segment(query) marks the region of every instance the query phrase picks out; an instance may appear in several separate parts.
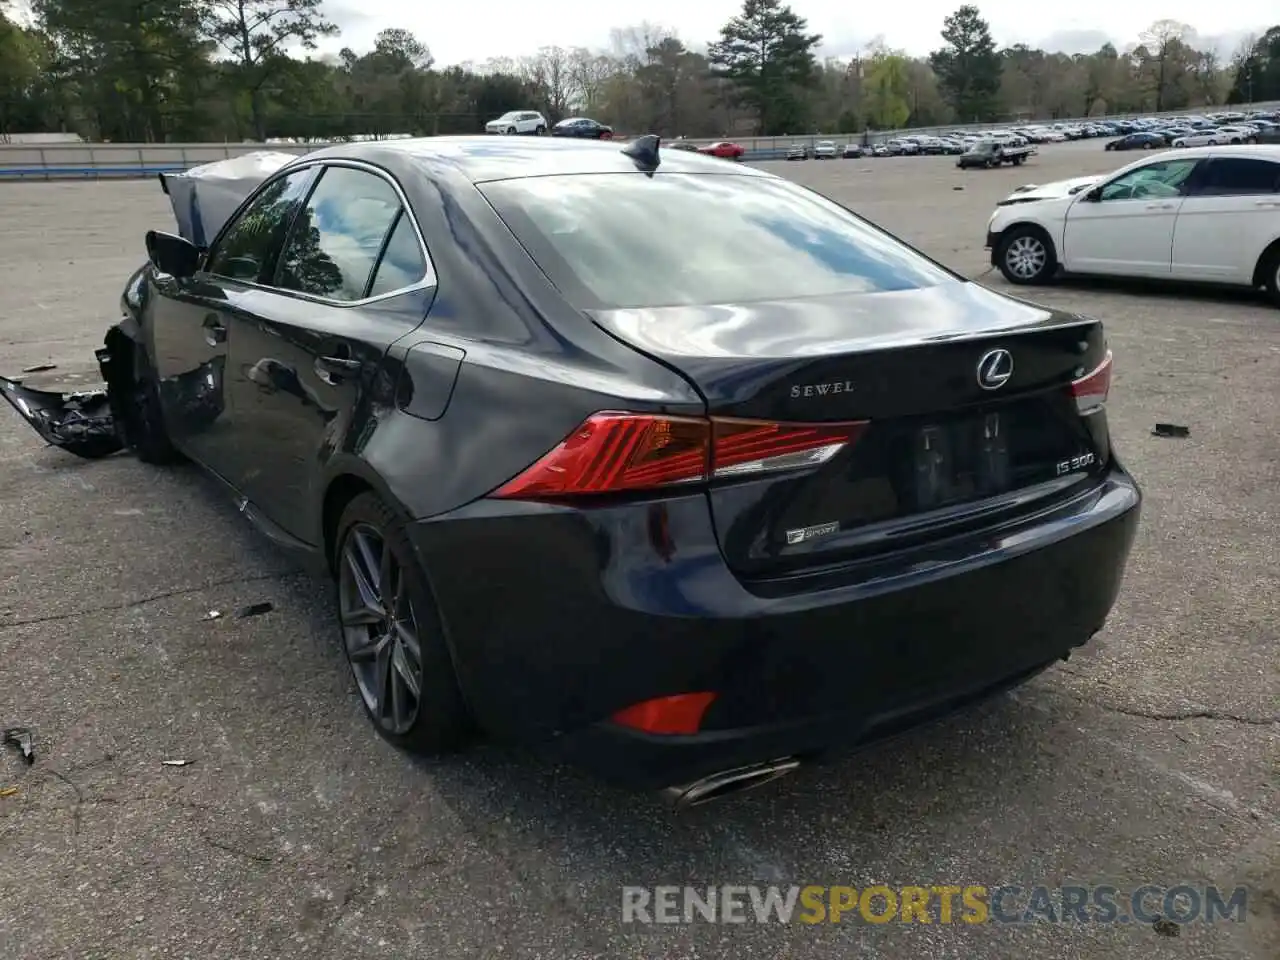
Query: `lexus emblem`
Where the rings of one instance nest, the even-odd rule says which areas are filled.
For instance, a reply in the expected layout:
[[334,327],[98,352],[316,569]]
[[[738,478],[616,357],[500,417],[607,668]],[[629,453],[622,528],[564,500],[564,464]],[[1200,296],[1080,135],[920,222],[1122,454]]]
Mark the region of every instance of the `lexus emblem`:
[[984,354],[979,361],[977,367],[977,383],[984,390],[995,390],[1005,385],[1011,377],[1013,372],[1013,357],[1007,349],[996,349]]

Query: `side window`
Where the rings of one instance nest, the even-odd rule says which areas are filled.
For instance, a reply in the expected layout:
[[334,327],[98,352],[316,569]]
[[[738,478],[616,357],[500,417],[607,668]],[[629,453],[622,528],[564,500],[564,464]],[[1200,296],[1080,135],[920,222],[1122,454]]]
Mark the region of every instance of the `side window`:
[[1280,164],[1268,160],[1249,158],[1222,158],[1211,160],[1199,186],[1195,191],[1197,195],[1212,196],[1255,195],[1276,193],[1280,188]]
[[1158,161],[1132,171],[1110,182],[1103,187],[1100,200],[1104,201],[1142,199],[1166,199],[1180,196],[1185,192],[1186,182],[1199,161],[1192,159]]
[[409,217],[402,209],[376,268],[368,296],[377,296],[393,292],[415,284],[422,280],[427,269],[418,237]]
[[274,270],[275,258],[291,216],[302,198],[314,172],[312,168],[304,168],[277,179],[268,185],[221,235],[211,253],[206,270],[213,275],[249,282],[260,282],[271,276]]
[[352,301],[362,299],[384,241],[400,210],[399,196],[385,179],[368,171],[342,166],[330,166],[325,169],[305,205],[298,213],[281,256],[276,286],[338,301]]

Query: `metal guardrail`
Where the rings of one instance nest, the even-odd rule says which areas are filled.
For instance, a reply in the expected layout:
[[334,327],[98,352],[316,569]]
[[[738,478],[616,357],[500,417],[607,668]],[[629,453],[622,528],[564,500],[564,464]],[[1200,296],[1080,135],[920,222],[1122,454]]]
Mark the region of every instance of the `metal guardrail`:
[[[325,143],[297,144],[286,143],[160,144],[64,143],[29,144],[0,142],[0,181],[83,179],[119,179],[142,178],[265,149],[303,154],[329,144]],[[728,137],[746,148],[746,160],[784,159],[788,146],[800,143],[811,149],[818,141],[831,140],[841,147],[847,143],[864,143],[864,134],[837,135],[821,133],[779,137]],[[1073,124],[1091,121],[1128,119],[1132,114],[1067,120],[1014,121],[998,124],[963,124],[874,132],[865,135],[865,142],[874,144],[905,136],[931,136],[957,132],[974,132],[1034,125]],[[1280,110],[1280,101],[1232,106],[1233,111]],[[1201,112],[1208,108],[1142,115],[1146,116],[1175,117]],[[713,139],[691,139],[687,142],[700,146],[718,141]]]

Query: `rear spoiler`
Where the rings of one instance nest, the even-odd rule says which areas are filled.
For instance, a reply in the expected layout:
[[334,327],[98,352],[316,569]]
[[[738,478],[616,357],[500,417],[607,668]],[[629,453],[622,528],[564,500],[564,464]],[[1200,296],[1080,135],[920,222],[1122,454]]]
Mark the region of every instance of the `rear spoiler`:
[[236,157],[200,165],[179,173],[159,173],[158,178],[163,192],[169,197],[180,234],[190,242],[201,248],[207,247],[221,227],[240,205],[266,178],[298,158],[294,154],[272,151],[256,151]]

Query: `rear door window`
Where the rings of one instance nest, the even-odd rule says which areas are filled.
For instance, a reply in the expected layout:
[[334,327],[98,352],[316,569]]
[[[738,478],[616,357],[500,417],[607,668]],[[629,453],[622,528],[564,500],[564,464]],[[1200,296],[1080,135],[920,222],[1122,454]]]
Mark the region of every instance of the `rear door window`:
[[401,204],[398,193],[385,178],[369,171],[345,166],[332,166],[325,169],[318,183],[296,218],[281,256],[276,286],[328,299],[347,302],[363,299],[380,253],[399,215]]
[[738,175],[659,173],[651,177],[639,172],[535,177],[488,182],[477,185],[522,244],[559,290],[580,309],[610,309],[741,302],[914,289],[957,279],[951,273],[864,220],[815,193],[785,181]]
[[1280,188],[1280,164],[1273,161],[1253,158],[1215,158],[1209,162],[1194,191],[1195,195],[1208,196],[1267,195],[1276,193]]

